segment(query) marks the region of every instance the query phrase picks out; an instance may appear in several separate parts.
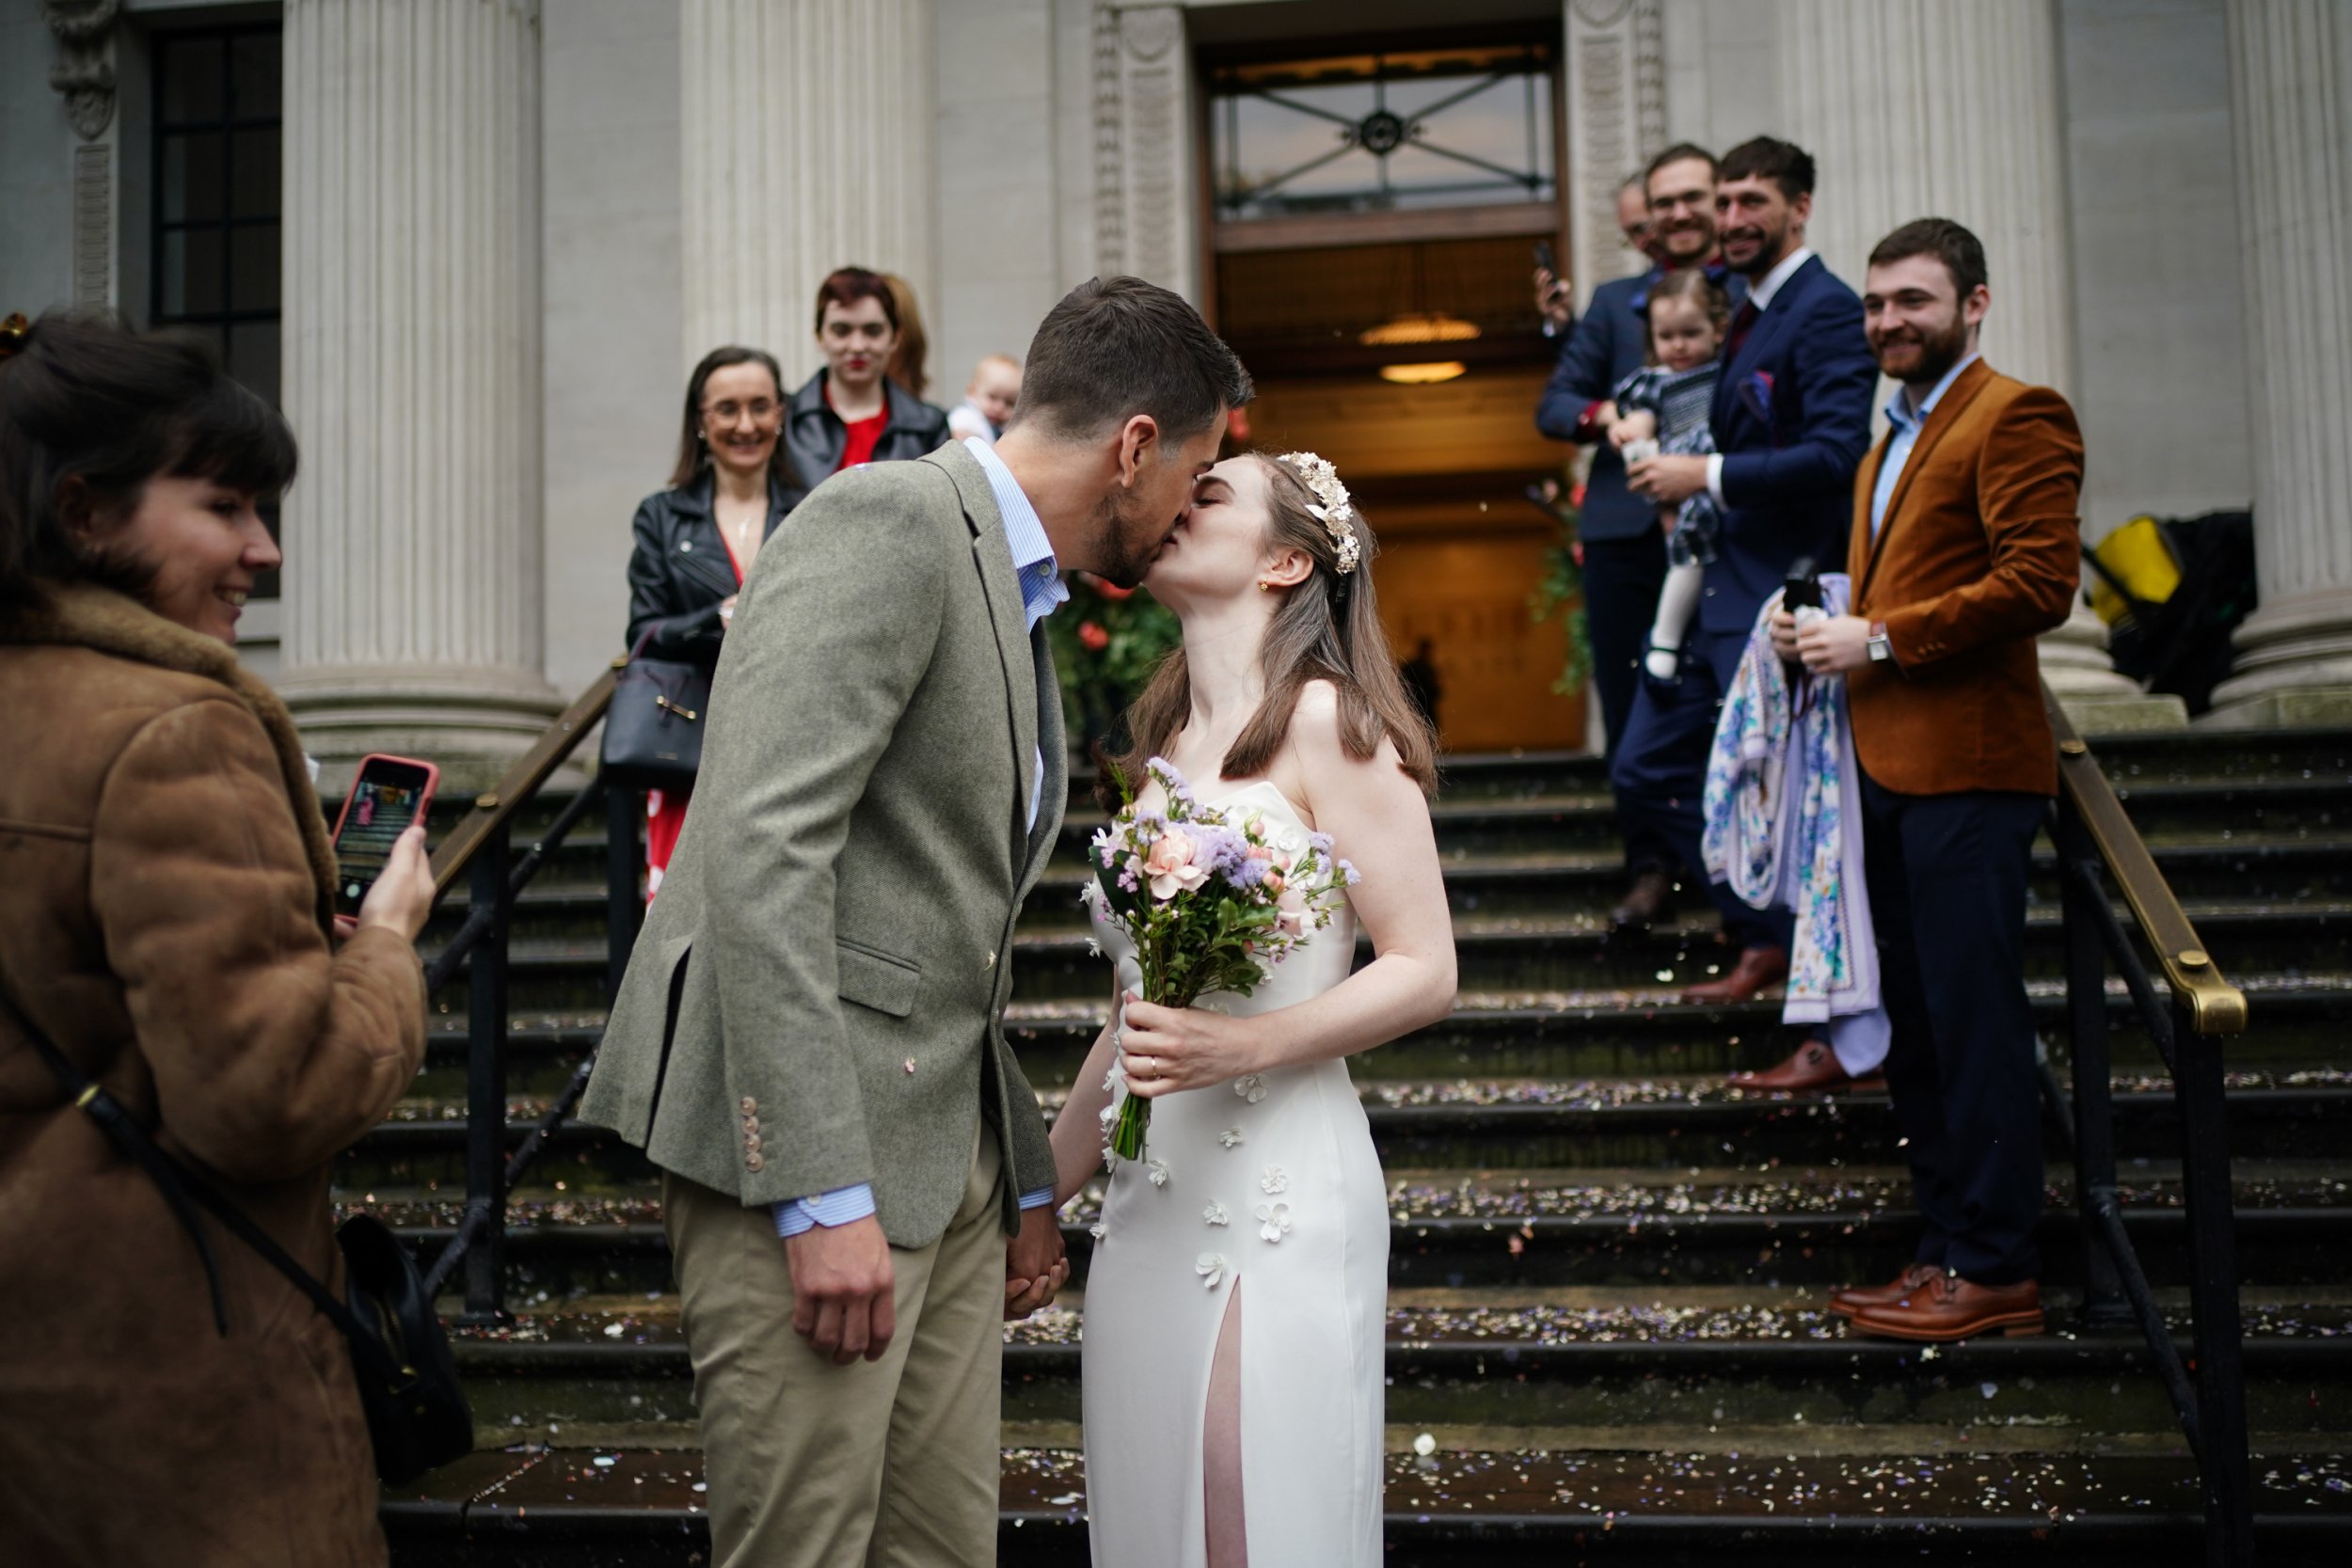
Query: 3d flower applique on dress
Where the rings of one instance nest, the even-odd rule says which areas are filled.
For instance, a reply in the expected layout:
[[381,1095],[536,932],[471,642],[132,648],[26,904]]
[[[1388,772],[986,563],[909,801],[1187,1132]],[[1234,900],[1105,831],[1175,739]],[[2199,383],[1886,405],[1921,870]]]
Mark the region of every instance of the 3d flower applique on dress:
[[1236,1127],[1228,1129],[1219,1134],[1219,1141],[1223,1148],[1230,1150],[1241,1145],[1244,1140],[1240,1128]]
[[1089,1234],[1092,1239],[1098,1242],[1104,1240],[1106,1234],[1106,1227],[1104,1222],[1098,1221],[1089,1227]]
[[1257,1218],[1262,1222],[1260,1234],[1265,1242],[1278,1244],[1291,1229],[1290,1207],[1286,1203],[1276,1202],[1259,1206],[1255,1212]]
[[1214,1227],[1224,1227],[1230,1224],[1230,1213],[1221,1202],[1213,1201],[1203,1209],[1203,1220],[1206,1225]]
[[1270,1195],[1278,1195],[1287,1191],[1290,1181],[1287,1172],[1278,1164],[1268,1164],[1261,1180],[1262,1190]]
[[1215,1289],[1221,1281],[1227,1267],[1226,1261],[1219,1254],[1204,1252],[1199,1255],[1196,1263],[1196,1272],[1202,1276],[1204,1288]]
[[1148,1160],[1149,1179],[1153,1187],[1167,1187],[1170,1179],[1170,1170],[1166,1161],[1156,1158]]
[[1233,1091],[1251,1104],[1257,1103],[1264,1099],[1267,1091],[1262,1076],[1254,1073],[1245,1075],[1233,1081]]

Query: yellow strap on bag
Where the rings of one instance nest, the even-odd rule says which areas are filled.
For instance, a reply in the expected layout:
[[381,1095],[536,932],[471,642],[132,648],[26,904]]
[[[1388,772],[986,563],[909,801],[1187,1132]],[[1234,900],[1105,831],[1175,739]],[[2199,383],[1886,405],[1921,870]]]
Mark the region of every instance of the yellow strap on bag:
[[[2090,551],[2097,561],[2136,599],[2153,604],[2167,603],[2182,582],[2179,566],[2155,517],[2142,514],[2110,531]],[[2109,583],[2106,575],[2092,573],[2090,581],[2091,608],[2103,622],[2112,626],[2126,618],[2130,608],[2123,594]]]

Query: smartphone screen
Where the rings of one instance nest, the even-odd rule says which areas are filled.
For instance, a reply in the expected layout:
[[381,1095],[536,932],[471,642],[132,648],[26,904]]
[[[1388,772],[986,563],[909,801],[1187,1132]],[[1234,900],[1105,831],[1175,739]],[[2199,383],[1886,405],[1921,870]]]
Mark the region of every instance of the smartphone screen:
[[426,765],[373,755],[364,761],[348,796],[334,840],[339,870],[335,904],[338,913],[356,916],[367,893],[382,871],[398,835],[418,819],[429,801],[434,770]]

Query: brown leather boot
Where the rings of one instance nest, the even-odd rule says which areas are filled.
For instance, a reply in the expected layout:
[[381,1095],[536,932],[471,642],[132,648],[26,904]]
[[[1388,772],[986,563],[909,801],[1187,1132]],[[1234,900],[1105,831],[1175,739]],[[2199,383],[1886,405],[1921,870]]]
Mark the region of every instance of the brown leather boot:
[[1724,1005],[1749,1001],[1770,986],[1785,978],[1789,966],[1787,949],[1774,945],[1757,945],[1743,950],[1732,971],[1720,978],[1685,987],[1680,998],[1687,1004]]
[[1637,873],[1625,899],[1611,912],[1613,926],[1619,930],[1648,930],[1658,924],[1671,918],[1674,911],[1674,881],[1665,871],[1653,867],[1646,867]]
[[1933,1276],[1942,1272],[1939,1265],[1915,1260],[1890,1284],[1874,1287],[1846,1287],[1834,1291],[1828,1300],[1827,1308],[1834,1315],[1850,1319],[1863,1307],[1892,1304],[1925,1287]]
[[1981,1286],[1939,1270],[1925,1285],[1888,1305],[1861,1307],[1850,1320],[1852,1329],[1867,1335],[1917,1341],[1940,1342],[1963,1339],[1995,1332],[2010,1336],[2039,1335],[2045,1326],[2036,1281],[2000,1286]]

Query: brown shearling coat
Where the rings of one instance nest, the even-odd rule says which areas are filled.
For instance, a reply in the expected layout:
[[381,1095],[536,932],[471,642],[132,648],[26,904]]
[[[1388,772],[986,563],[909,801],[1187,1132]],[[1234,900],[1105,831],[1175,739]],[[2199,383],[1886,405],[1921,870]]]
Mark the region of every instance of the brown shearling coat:
[[[86,586],[61,591],[45,611],[0,616],[0,982],[8,1004],[179,1156],[204,1168],[305,1267],[342,1290],[327,1196],[329,1160],[381,1118],[413,1078],[423,1053],[421,966],[410,944],[378,928],[329,944],[332,855],[287,710],[222,644],[172,625],[121,595]],[[342,1336],[247,1246],[203,1217],[226,1294],[230,1335],[216,1334],[198,1253],[151,1183],[70,1100],[6,1010],[0,1014],[0,1561],[30,1565],[315,1568],[384,1562],[372,1455]]]
[[1961,372],[1932,409],[1896,483],[1876,541],[1870,534],[1870,503],[1889,442],[1883,437],[1857,474],[1850,553],[1854,615],[1883,623],[1897,669],[1871,663],[1849,674],[1851,720],[1859,763],[1871,779],[1900,795],[1940,795],[1972,790],[2056,794],[2056,750],[2041,694],[2036,637],[2065,622],[2079,580],[2079,504],[2084,448],[2073,411],[2061,395],[1997,373],[1979,359]]

